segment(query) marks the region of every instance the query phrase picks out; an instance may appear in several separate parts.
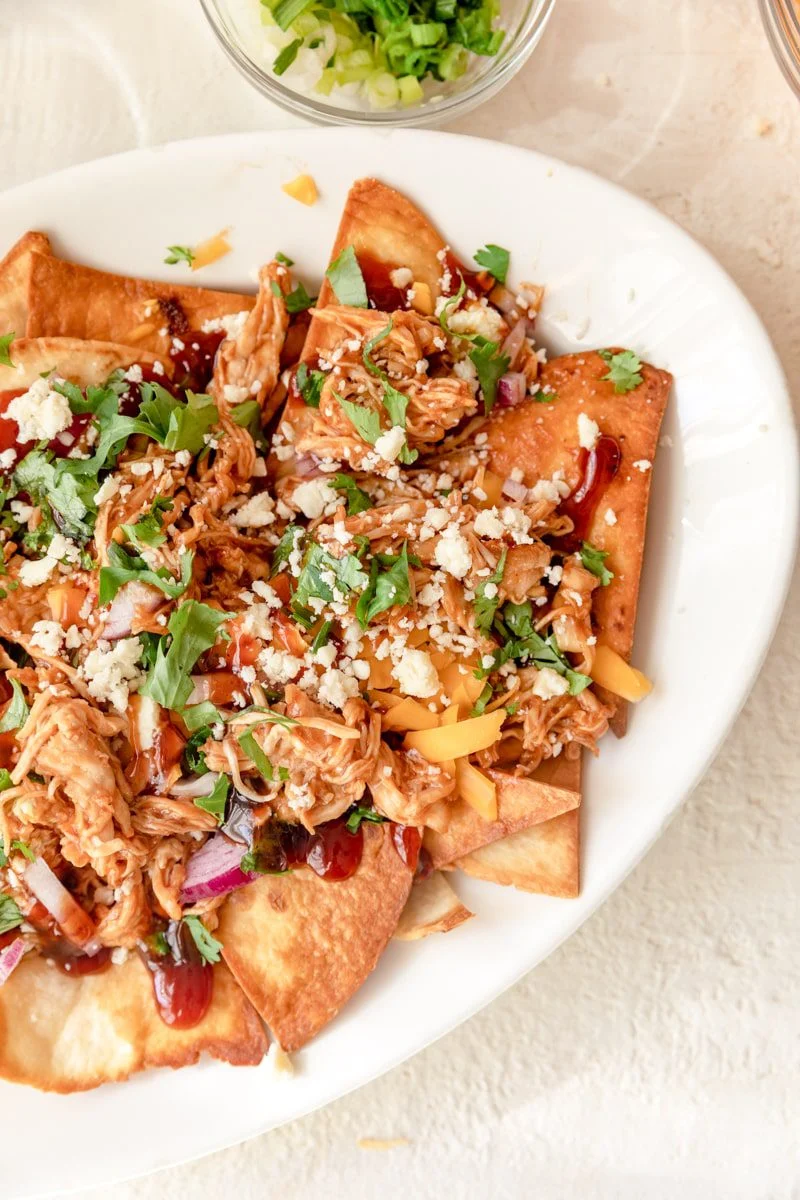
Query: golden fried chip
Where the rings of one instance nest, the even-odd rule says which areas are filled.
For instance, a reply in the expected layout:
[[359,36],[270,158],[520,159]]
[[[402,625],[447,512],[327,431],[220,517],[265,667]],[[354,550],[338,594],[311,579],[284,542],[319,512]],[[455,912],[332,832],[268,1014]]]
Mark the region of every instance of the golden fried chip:
[[[406,196],[374,179],[368,178],[355,181],[348,194],[331,257],[332,261],[349,246],[353,246],[368,287],[373,277],[380,283],[391,285],[388,273],[398,268],[410,270],[414,283],[421,283],[428,288],[433,302],[439,297],[443,264],[438,256],[447,249],[444,240],[424,214]],[[337,302],[331,285],[326,276],[319,294],[318,307]]]
[[60,376],[83,387],[103,384],[115,369],[128,367],[135,363],[151,365],[155,360],[153,355],[138,348],[98,341],[85,341],[75,338],[57,337],[17,338],[9,347],[12,366],[0,365],[0,390],[11,390],[28,387],[44,374],[54,371]]
[[[611,584],[594,592],[593,609],[599,639],[628,660],[632,649],[652,470],[662,420],[673,380],[668,373],[643,364],[641,385],[624,394],[616,394],[612,383],[604,379],[610,365],[597,353],[584,352],[555,358],[542,367],[540,383],[558,397],[551,402],[495,410],[487,427],[490,468],[505,479],[516,467],[530,486],[560,470],[573,490],[580,481],[577,462],[579,445],[578,417],[581,412],[598,424],[600,431],[616,440],[622,453],[619,470],[603,492],[584,539],[608,554],[607,566],[615,573]],[[619,734],[624,731],[624,702],[597,687],[604,701],[617,708],[612,727]]]
[[195,1063],[203,1052],[236,1065],[256,1065],[267,1051],[268,1039],[257,1015],[223,963],[214,966],[214,988],[210,1008],[198,1026],[183,1031],[167,1027],[159,1016],[148,971],[136,955],[100,973],[77,977],[65,975],[42,957],[28,956],[0,989],[0,1077],[48,1091],[65,1093],[90,1089],[107,1082],[123,1080],[138,1070],[159,1066],[178,1067]]
[[27,337],[60,336],[136,345],[151,352],[163,361],[167,360],[174,337],[187,342],[191,333],[199,333],[206,322],[253,308],[255,297],[178,284],[169,284],[107,273],[35,252],[31,256]]
[[505,771],[490,768],[486,772],[497,785],[498,820],[493,822],[486,821],[463,799],[448,803],[445,810],[450,822],[443,832],[428,827],[424,834],[424,845],[435,867],[442,866],[491,843],[577,807],[580,803],[579,774],[574,787],[562,786],[547,779],[549,767],[544,767],[528,779]]
[[409,941],[421,939],[438,932],[448,932],[471,918],[474,914],[464,906],[442,873],[437,871],[413,884],[409,897],[394,934],[395,939]]
[[0,337],[12,331],[21,337],[25,334],[28,315],[29,284],[32,262],[32,251],[47,256],[50,252],[50,243],[46,235],[35,231],[31,231],[23,235],[0,262]]
[[579,856],[579,809],[574,809],[550,820],[513,834],[509,837],[493,843],[459,860],[458,866],[471,876],[504,885],[512,885],[522,890],[567,898],[577,897],[580,889]]
[[231,894],[220,914],[219,935],[232,973],[284,1049],[291,1052],[302,1047],[334,1017],[372,971],[396,927],[411,887],[412,873],[400,858],[387,827],[365,824],[363,860],[354,875],[341,882],[326,881],[305,868],[282,875],[266,876]]

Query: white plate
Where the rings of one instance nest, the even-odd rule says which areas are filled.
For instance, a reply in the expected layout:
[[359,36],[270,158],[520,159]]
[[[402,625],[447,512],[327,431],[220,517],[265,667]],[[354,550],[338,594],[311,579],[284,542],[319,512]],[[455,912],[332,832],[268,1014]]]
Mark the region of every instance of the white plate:
[[[0,247],[31,227],[51,232],[58,252],[112,270],[186,280],[187,269],[162,265],[166,245],[194,243],[229,225],[235,252],[191,280],[202,284],[253,287],[252,270],[278,249],[292,255],[309,286],[319,279],[351,180],[370,173],[405,190],[424,207],[464,258],[489,240],[511,247],[513,275],[549,285],[540,335],[553,351],[623,343],[677,378],[655,474],[635,660],[657,683],[651,698],[633,714],[629,736],[619,744],[610,736],[587,774],[582,897],[575,902],[531,896],[464,878],[458,888],[479,918],[450,934],[415,945],[391,945],[373,976],[340,1018],[301,1055],[299,1076],[277,1082],[268,1068],[236,1069],[212,1062],[177,1072],[152,1072],[92,1093],[62,1098],[0,1084],[8,1146],[0,1178],[0,1195],[26,1197],[57,1189],[95,1186],[198,1156],[254,1135],[318,1107],[389,1069],[476,1012],[541,960],[582,923],[640,859],[711,761],[754,680],[779,616],[793,558],[798,480],[795,437],[784,378],[763,328],[733,283],[701,248],[653,208],[579,169],[512,147],[442,134],[309,131],[200,140],[101,160],[0,195]],[[322,200],[310,210],[283,196],[279,184],[306,169],[319,184]]]

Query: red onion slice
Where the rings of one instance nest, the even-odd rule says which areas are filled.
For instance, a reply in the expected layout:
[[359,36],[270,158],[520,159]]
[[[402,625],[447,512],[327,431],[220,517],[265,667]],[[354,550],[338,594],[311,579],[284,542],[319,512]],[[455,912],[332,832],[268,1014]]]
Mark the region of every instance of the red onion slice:
[[513,327],[502,344],[501,353],[509,357],[509,368],[513,371],[517,363],[518,358],[524,344],[526,333],[526,320],[520,319]]
[[508,372],[499,381],[497,387],[497,403],[499,407],[512,407],[524,402],[527,390],[527,382],[524,373]]
[[514,295],[508,288],[499,283],[494,286],[489,294],[489,298],[492,304],[501,312],[506,316],[513,312],[516,308],[516,300]]
[[176,782],[170,789],[170,794],[180,799],[193,799],[210,795],[219,777],[219,773],[209,771],[205,775],[183,778]]
[[524,502],[527,495],[527,488],[524,483],[518,481],[508,477],[504,482],[501,490],[501,494],[517,502]]
[[4,984],[23,957],[25,950],[25,942],[21,937],[17,937],[6,947],[0,953],[0,987]]
[[110,641],[118,640],[131,634],[133,621],[137,611],[151,612],[156,610],[165,598],[157,588],[133,580],[121,588],[115,597],[109,609],[103,627],[103,636]]
[[53,917],[67,939],[88,954],[94,954],[102,947],[97,938],[94,924],[89,916],[68,891],[53,872],[44,859],[38,857],[24,870],[23,879],[30,892],[44,905]]
[[310,478],[320,476],[323,474],[319,466],[320,460],[315,454],[305,454],[296,458],[293,468],[293,474],[303,478]]
[[221,834],[215,834],[189,859],[180,900],[183,905],[191,905],[203,899],[220,896],[252,881],[256,875],[241,871],[240,864],[243,853],[243,846],[230,841]]

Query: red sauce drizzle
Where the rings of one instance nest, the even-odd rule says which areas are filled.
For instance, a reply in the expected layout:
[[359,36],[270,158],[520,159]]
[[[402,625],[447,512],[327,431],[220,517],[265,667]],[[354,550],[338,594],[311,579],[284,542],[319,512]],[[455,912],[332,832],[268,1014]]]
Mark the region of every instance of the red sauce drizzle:
[[417,828],[392,823],[391,829],[393,844],[399,856],[405,865],[412,871],[416,870],[421,844],[421,836]]
[[447,286],[442,286],[442,295],[449,296],[456,294],[460,286],[461,278],[463,278],[466,288],[473,291],[478,298],[492,289],[495,283],[494,278],[487,272],[474,272],[467,269],[453,253],[448,250],[445,257],[444,264],[451,275]]
[[409,308],[409,299],[410,285],[400,288],[391,282],[391,273],[398,268],[390,264],[385,263],[369,255],[360,254],[358,260],[364,280],[369,301],[378,311],[387,312]]
[[170,951],[167,955],[158,955],[148,948],[141,948],[140,952],[152,976],[154,994],[159,1014],[164,1023],[175,1029],[188,1029],[198,1024],[207,1012],[213,993],[213,968],[202,961],[188,930],[182,922],[169,922],[165,934]]
[[599,502],[608,486],[618,471],[621,459],[621,451],[616,439],[604,434],[600,436],[595,447],[590,451],[583,449],[579,450],[578,463],[582,478],[572,494],[562,502],[561,511],[573,521],[574,529],[563,541],[573,547],[585,539]]
[[225,335],[223,331],[204,333],[189,330],[176,336],[182,347],[176,347],[174,337],[168,354],[175,365],[175,378],[181,387],[189,388],[195,391],[204,391],[212,377],[216,353]]
[[259,832],[255,851],[262,871],[278,873],[306,864],[320,877],[333,881],[343,880],[352,876],[360,864],[363,852],[363,834],[360,828],[355,834],[347,831],[345,819],[341,818],[318,825],[312,834],[301,825],[272,820],[266,823]]
[[65,974],[80,977],[105,971],[111,964],[111,950],[107,948],[102,948],[92,955],[77,953],[62,953],[55,955],[48,951],[48,956],[54,959],[59,970]]

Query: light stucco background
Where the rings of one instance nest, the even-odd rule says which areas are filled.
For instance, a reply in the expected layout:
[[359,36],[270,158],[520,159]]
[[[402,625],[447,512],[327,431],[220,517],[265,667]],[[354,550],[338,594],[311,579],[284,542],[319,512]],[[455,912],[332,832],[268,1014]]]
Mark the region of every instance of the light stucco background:
[[[238,1199],[341,1197],[522,1197],[540,1200],[781,1200],[800,1196],[800,834],[798,712],[800,700],[800,594],[795,586],[776,642],[738,723],[702,785],[636,872],[575,936],[535,972],[471,1021],[399,1069],[327,1109],[236,1149],[113,1189],[116,1200],[192,1200],[231,1193]],[[715,254],[761,313],[792,382],[800,370],[798,173],[800,108],[770,56],[754,0],[561,0],[535,57],[502,95],[449,128],[542,149],[621,183],[674,218]],[[131,147],[206,133],[287,126],[290,121],[263,101],[226,63],[206,27],[197,0],[3,0],[0,4],[0,186],[8,187],[63,166]],[[742,546],[742,620],[747,621],[747,590],[758,585],[758,546]],[[408,1137],[408,1145],[381,1153],[358,1148],[359,1137]],[[65,1183],[80,1185],[80,1154],[91,1153],[91,1130],[65,1169]],[[168,1137],[168,1116],[160,1113],[149,1130],[131,1130],[131,1137]]]

